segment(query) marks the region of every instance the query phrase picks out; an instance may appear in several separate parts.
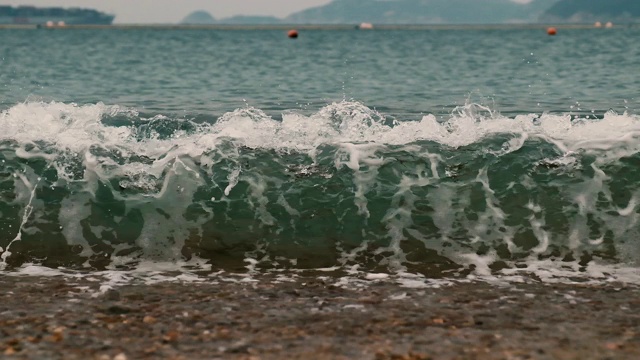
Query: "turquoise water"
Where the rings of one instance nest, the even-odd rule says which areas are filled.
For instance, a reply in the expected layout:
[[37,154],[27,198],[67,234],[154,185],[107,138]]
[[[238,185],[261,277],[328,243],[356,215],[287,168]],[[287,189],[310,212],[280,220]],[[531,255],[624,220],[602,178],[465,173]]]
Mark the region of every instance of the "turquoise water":
[[289,40],[282,31],[160,30],[1,30],[0,37],[0,244],[3,267],[32,262],[46,265],[99,268],[133,264],[142,260],[177,262],[197,258],[222,268],[250,259],[261,267],[311,267],[354,266],[382,271],[408,269],[433,276],[482,268],[489,272],[524,267],[544,260],[581,271],[592,262],[634,265],[640,260],[638,241],[639,221],[640,102],[636,73],[640,64],[639,29],[561,30],[557,37],[548,37],[543,30],[515,29],[495,30],[303,31],[297,40]]
[[136,108],[142,112],[193,116],[205,114],[216,117],[247,104],[278,117],[283,110],[300,109],[312,114],[326,104],[345,99],[354,99],[401,120],[420,119],[423,114],[448,114],[454,106],[464,104],[469,95],[507,115],[549,111],[560,112],[577,111],[577,102],[583,111],[634,110],[638,107],[635,73],[640,52],[635,42],[640,33],[639,29],[585,30],[562,30],[558,37],[548,37],[542,30],[428,31],[305,31],[297,41],[291,41],[280,31],[210,31],[114,30],[33,31],[7,30],[0,32],[2,68],[0,75],[0,101],[4,109],[33,97],[70,103],[91,104],[101,102]]

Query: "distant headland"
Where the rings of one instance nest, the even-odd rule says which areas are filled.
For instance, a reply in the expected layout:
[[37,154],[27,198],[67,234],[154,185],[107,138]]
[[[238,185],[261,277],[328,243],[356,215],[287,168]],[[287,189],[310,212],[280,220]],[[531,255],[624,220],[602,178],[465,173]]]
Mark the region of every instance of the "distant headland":
[[116,16],[90,9],[76,8],[71,8],[67,9],[59,7],[53,7],[41,8],[30,6],[21,6],[17,7],[7,6],[0,6],[0,25],[44,25],[48,24],[65,25],[111,25]]
[[640,21],[640,1],[636,0],[608,0],[604,1],[584,0],[559,0],[543,14],[541,18],[542,21],[552,22],[561,21],[573,23],[587,23],[597,21],[613,21],[619,23],[631,23]]
[[568,23],[586,23],[594,21],[640,22],[640,0],[610,0],[604,1],[582,0],[534,0],[525,4],[507,0],[432,0],[428,1],[418,0],[375,1],[369,0],[334,0],[329,4],[300,11],[283,18],[263,16],[237,16],[229,18],[217,19],[205,11],[194,12],[183,20],[182,24],[200,25],[229,24],[358,24],[364,22],[382,25],[387,24],[405,25],[412,24],[508,24],[553,22]]
[[181,23],[187,25],[202,25],[225,24],[243,24],[262,25],[279,24],[283,22],[282,20],[275,17],[263,16],[236,16],[217,20],[212,15],[205,11],[196,11],[187,16]]

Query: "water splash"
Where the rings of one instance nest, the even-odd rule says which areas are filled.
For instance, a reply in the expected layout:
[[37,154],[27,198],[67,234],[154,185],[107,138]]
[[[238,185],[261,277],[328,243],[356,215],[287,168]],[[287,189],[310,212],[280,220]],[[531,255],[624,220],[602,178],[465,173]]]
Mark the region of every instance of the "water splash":
[[419,121],[398,121],[356,102],[333,103],[308,116],[288,111],[277,121],[260,110],[248,107],[225,114],[215,121],[198,123],[163,115],[144,117],[134,110],[102,104],[86,105],[33,102],[20,104],[0,113],[0,158],[4,167],[0,175],[0,239],[3,267],[38,260],[50,266],[126,267],[146,259],[176,261],[202,258],[221,266],[244,266],[245,255],[251,252],[254,268],[278,266],[295,267],[347,266],[438,274],[454,272],[488,274],[549,259],[583,268],[595,261],[617,264],[637,264],[639,173],[634,169],[640,147],[640,117],[609,112],[597,120],[544,113],[507,117],[475,103],[459,107],[444,121],[428,114]]
[[[23,231],[26,224],[33,211],[33,206],[32,204],[35,198],[35,195],[38,184],[31,184],[27,178],[23,174],[17,173],[13,175],[22,182],[22,183],[27,189],[29,193],[29,197],[24,209],[17,235],[14,237],[4,249],[0,247],[0,252],[2,252],[0,266],[0,270],[4,270],[7,265],[6,260],[11,254],[10,247],[16,242],[22,240]],[[38,178],[38,182],[42,179]]]

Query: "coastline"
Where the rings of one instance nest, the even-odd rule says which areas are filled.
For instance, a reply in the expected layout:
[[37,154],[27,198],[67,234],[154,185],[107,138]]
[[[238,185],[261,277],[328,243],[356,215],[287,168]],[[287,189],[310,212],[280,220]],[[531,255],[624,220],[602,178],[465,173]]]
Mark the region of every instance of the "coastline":
[[[31,24],[18,24],[0,25],[0,30],[10,29],[27,30],[54,30],[93,29],[126,30],[251,30],[289,30],[293,28],[300,30],[314,30],[341,31],[348,30],[369,31],[392,30],[424,31],[439,30],[545,30],[550,26],[560,29],[575,30],[589,29],[598,30],[613,30],[611,29],[597,28],[592,24],[565,24],[543,23],[534,23],[530,24],[414,24],[392,25],[376,24],[373,30],[357,30],[357,24],[291,24],[257,25],[245,24],[241,25],[231,24],[195,25],[167,24],[126,24],[104,25],[82,25],[46,26]],[[640,28],[640,23],[621,23],[615,25],[613,29]]]
[[79,278],[20,276],[0,276],[0,286],[5,290],[0,297],[0,353],[7,359],[208,359],[525,359],[633,359],[640,357],[640,287],[620,284],[597,285],[527,283],[502,286],[479,282],[425,289],[411,289],[389,282],[378,282],[366,287],[347,289],[330,284],[319,278],[310,276],[282,281],[267,275],[236,282],[222,281],[203,283],[159,282],[151,285],[130,284],[98,294],[101,283],[89,275]]

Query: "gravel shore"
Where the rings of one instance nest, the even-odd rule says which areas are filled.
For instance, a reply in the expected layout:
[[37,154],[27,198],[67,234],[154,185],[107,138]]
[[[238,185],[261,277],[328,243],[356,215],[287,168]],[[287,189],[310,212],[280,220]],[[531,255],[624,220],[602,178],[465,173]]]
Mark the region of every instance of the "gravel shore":
[[8,359],[89,359],[112,360],[141,359],[475,359],[640,359],[640,288],[618,284],[604,285],[521,284],[498,286],[485,283],[462,283],[434,289],[408,289],[389,282],[379,282],[362,289],[351,290],[329,284],[315,277],[300,277],[294,281],[275,283],[272,277],[258,277],[252,282],[130,284],[96,295],[100,284],[90,279],[68,279],[60,277],[15,277],[1,275],[0,281],[0,357]]

